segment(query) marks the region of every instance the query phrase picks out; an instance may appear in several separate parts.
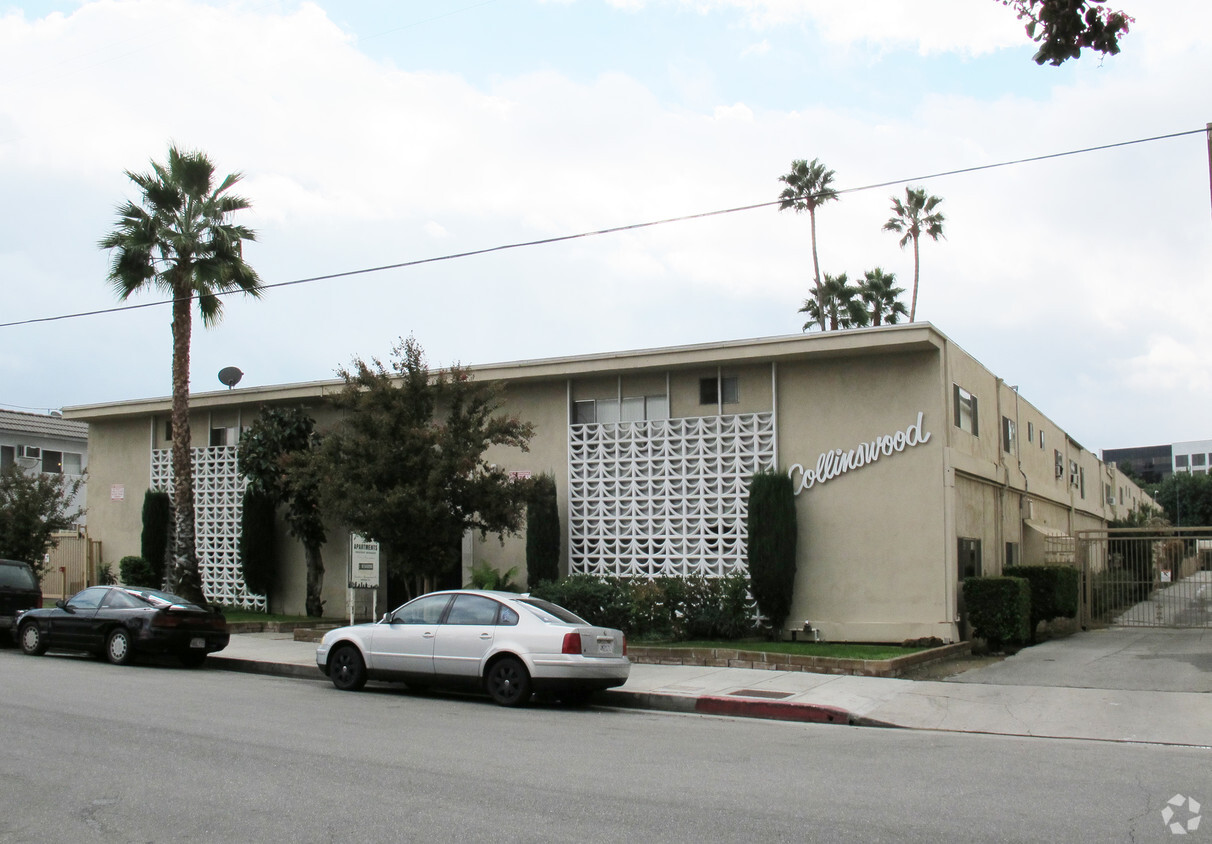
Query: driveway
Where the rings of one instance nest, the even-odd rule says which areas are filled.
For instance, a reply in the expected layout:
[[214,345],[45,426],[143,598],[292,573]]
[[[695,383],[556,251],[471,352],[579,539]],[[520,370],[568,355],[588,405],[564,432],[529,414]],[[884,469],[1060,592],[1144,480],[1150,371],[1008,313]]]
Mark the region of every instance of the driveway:
[[950,677],[951,682],[1006,685],[1212,693],[1212,629],[1107,628],[1079,633],[1026,648],[1000,662]]

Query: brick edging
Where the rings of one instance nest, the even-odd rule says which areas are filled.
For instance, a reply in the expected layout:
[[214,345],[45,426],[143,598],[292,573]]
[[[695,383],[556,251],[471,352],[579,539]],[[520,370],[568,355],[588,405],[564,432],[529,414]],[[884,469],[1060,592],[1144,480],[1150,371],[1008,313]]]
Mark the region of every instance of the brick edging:
[[785,654],[722,648],[693,648],[628,646],[628,655],[633,663],[646,664],[741,668],[879,677],[898,677],[908,669],[970,653],[971,642],[960,642],[885,660],[842,659],[827,657]]

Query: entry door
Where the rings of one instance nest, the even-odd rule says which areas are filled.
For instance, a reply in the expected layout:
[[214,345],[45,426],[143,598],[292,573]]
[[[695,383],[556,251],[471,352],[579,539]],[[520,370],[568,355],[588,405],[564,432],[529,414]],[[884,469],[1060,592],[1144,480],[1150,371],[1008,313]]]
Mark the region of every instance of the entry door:
[[499,602],[485,596],[461,594],[457,596],[443,624],[439,626],[434,652],[434,664],[436,673],[446,676],[471,677],[478,676],[482,661],[492,645],[495,633]]

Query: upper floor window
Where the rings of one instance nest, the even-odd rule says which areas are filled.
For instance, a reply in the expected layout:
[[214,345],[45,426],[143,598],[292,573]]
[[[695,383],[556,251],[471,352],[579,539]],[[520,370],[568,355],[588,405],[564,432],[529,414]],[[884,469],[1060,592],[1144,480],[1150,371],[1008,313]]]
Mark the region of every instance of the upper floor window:
[[1014,420],[1007,417],[1003,417],[1002,424],[1002,446],[1004,451],[1008,453],[1014,453],[1016,446],[1016,428]]
[[739,403],[739,387],[738,378],[734,376],[718,378],[700,378],[700,405],[734,404]]
[[1175,455],[1175,464],[1176,468],[1184,469],[1188,467],[1189,464],[1188,455]]
[[233,446],[238,444],[238,429],[234,427],[216,427],[210,429],[209,445],[213,447],[218,446]]
[[1202,466],[1206,466],[1206,454],[1200,453],[1191,455],[1192,465],[1197,467]]
[[665,419],[669,419],[669,404],[667,396],[663,395],[624,397],[621,402],[616,399],[579,400],[573,402],[572,424],[580,424],[630,422]]
[[954,422],[955,426],[978,437],[978,404],[977,397],[958,385],[954,385]]

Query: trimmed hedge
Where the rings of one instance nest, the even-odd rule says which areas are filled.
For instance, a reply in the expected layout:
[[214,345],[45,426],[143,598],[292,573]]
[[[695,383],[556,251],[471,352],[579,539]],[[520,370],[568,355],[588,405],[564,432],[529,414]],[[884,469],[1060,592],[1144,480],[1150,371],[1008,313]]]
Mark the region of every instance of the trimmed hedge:
[[1029,581],[1023,578],[1011,577],[970,577],[963,580],[963,593],[967,615],[976,635],[980,636],[988,642],[991,650],[1000,650],[1003,644],[1026,644],[1030,639],[1031,597]]
[[527,582],[532,585],[542,582],[557,580],[561,545],[561,536],[556,484],[553,475],[545,473],[534,478],[527,494],[526,556]]
[[563,606],[594,624],[622,629],[632,638],[685,640],[696,639],[736,639],[752,633],[754,608],[748,596],[748,579],[743,575],[736,574],[721,578],[690,577],[626,578],[574,575],[559,581],[541,583],[532,588],[531,595]]
[[127,586],[161,589],[161,584],[151,564],[143,558],[138,556],[125,556],[119,560],[119,574],[121,582]]
[[752,592],[760,612],[769,619],[772,635],[776,640],[780,637],[791,608],[796,572],[796,552],[798,533],[794,488],[790,475],[782,472],[769,471],[756,474],[750,479],[747,522],[748,531],[747,560]]
[[141,514],[142,524],[140,556],[150,564],[156,581],[162,582],[168,557],[172,515],[171,499],[168,493],[163,491],[146,490]]
[[1033,633],[1040,621],[1049,621],[1057,617],[1076,618],[1078,613],[1079,599],[1080,574],[1077,568],[1070,566],[1006,566],[1003,576],[1024,578],[1030,583],[1031,603],[1031,628]]
[[238,549],[245,585],[250,593],[267,596],[272,588],[276,566],[276,517],[277,501],[271,496],[250,488],[245,492],[241,517],[241,532]]

